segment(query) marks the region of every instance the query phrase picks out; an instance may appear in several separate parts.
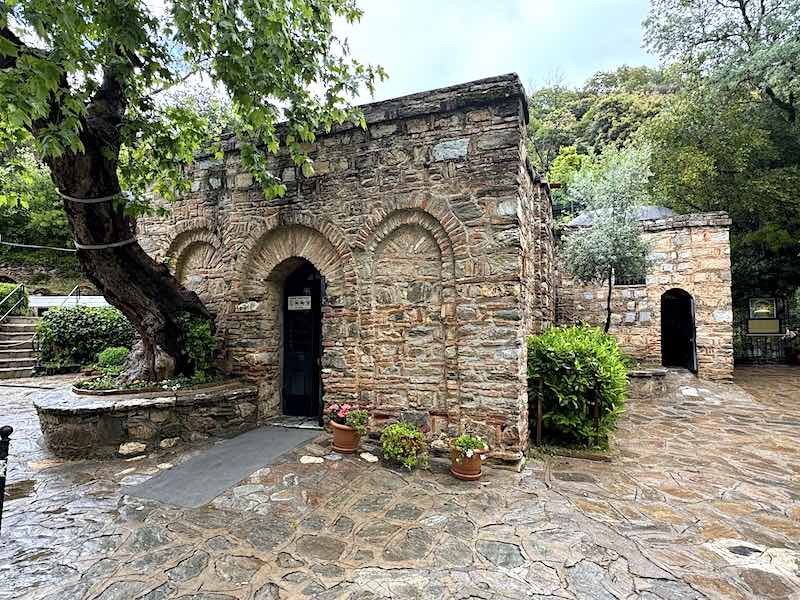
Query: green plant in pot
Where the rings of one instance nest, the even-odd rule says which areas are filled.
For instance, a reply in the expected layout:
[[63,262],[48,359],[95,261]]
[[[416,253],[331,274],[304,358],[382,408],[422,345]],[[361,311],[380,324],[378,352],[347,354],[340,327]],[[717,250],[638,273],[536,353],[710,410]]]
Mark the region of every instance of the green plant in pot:
[[367,433],[366,425],[369,418],[368,412],[349,404],[332,404],[327,407],[326,411],[333,434],[333,450],[340,453],[353,453],[359,445],[361,436]]
[[488,453],[488,444],[481,437],[465,434],[450,440],[451,456],[451,472],[456,478],[467,481],[472,481],[480,479],[481,475],[481,467],[482,461]]
[[383,430],[380,440],[384,457],[410,470],[420,466],[426,466],[428,462],[428,444],[422,431],[415,424],[404,422],[398,422],[388,426]]

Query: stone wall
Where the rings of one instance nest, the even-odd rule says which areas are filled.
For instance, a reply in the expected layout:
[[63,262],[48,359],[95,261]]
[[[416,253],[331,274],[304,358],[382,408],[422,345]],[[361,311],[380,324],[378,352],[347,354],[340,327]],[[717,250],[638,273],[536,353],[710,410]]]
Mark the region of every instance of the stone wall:
[[[661,330],[660,307],[662,293],[675,288],[685,290],[694,298],[698,363],[698,373],[702,378],[728,380],[732,378],[733,362],[733,338],[729,230],[730,220],[723,212],[674,216],[659,220],[643,222],[645,233],[653,245],[652,264],[644,285],[614,286],[612,298],[612,331],[625,352],[649,364],[661,365]],[[607,290],[604,286],[581,286],[570,280],[561,270],[557,298],[559,323],[585,321],[599,326],[605,323]]]
[[252,385],[230,383],[187,391],[98,396],[87,396],[63,389],[46,392],[33,397],[45,442],[54,454],[67,458],[111,456],[132,447],[142,451],[155,449],[165,441],[170,445],[180,438],[187,442],[200,436],[229,434],[253,428],[257,422],[257,388]]
[[324,277],[322,378],[325,402],[356,402],[369,408],[375,428],[397,418],[413,419],[433,431],[472,431],[488,437],[497,457],[518,458],[527,441],[525,334],[553,320],[550,237],[549,197],[526,163],[524,139],[527,113],[523,88],[515,74],[488,79],[364,106],[367,130],[345,125],[307,147],[316,168],[313,177],[303,177],[285,155],[271,160],[270,167],[288,185],[285,198],[267,201],[240,162],[235,142],[229,143],[224,160],[201,159],[194,168],[192,192],[174,206],[168,220],[140,219],[138,235],[147,252],[164,261],[216,311],[218,329],[224,340],[226,370],[259,382],[259,412],[262,419],[281,411],[281,296],[284,282],[300,258],[310,261]]

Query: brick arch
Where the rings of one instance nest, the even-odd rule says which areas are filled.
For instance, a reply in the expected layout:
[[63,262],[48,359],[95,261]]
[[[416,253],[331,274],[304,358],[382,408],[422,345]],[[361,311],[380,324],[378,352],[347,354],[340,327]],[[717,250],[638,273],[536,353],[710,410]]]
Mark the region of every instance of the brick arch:
[[[406,211],[411,214],[426,214],[439,225],[434,227],[441,229],[449,241],[451,256],[468,248],[467,235],[462,223],[448,207],[436,202],[430,201],[426,196],[418,194],[397,199],[382,206],[370,215],[359,232],[354,243],[354,247],[365,251],[381,226],[393,213]],[[443,251],[443,257],[448,253]]]
[[383,219],[367,236],[362,246],[363,250],[371,257],[397,229],[409,226],[419,227],[425,230],[433,238],[438,248],[442,261],[443,279],[450,284],[454,279],[454,254],[452,240],[442,224],[431,214],[421,209],[398,209],[386,215]]
[[[341,273],[341,288],[338,293],[344,293],[357,289],[358,281],[352,252],[344,233],[334,224],[307,213],[285,210],[251,224],[247,233],[237,229],[230,232],[229,239],[241,239],[235,258],[236,266],[233,275],[243,283],[243,289],[247,287],[248,269],[251,265],[255,255],[263,250],[264,246],[270,242],[269,237],[281,230],[294,227],[312,231],[338,256],[338,262]],[[330,285],[336,278],[330,278],[316,262],[307,256],[297,255],[310,260],[326,279],[331,294]]]
[[307,260],[325,277],[328,297],[333,301],[345,294],[348,289],[345,265],[346,263],[331,241],[318,230],[305,225],[289,224],[269,229],[256,238],[255,243],[245,245],[249,250],[241,256],[235,272],[241,282],[242,299],[256,299],[263,293],[264,282],[271,277],[275,268],[291,258],[302,258]]
[[165,256],[172,264],[174,272],[178,278],[188,261],[199,253],[205,253],[204,263],[207,269],[215,269],[219,267],[222,260],[220,249],[222,245],[220,238],[204,227],[184,228],[176,236],[168,248]]

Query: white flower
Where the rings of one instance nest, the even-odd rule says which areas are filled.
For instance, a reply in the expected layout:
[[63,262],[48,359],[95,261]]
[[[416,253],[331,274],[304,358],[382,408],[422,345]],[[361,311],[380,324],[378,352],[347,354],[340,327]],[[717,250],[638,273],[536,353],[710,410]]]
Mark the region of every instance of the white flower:
[[472,449],[468,449],[465,453],[466,457],[468,458],[472,458],[474,454],[474,452]]

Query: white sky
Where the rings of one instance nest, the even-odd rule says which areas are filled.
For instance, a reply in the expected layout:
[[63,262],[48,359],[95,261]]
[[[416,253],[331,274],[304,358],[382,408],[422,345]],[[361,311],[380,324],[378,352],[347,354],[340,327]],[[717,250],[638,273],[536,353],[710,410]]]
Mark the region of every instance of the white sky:
[[353,56],[363,62],[381,64],[388,72],[390,78],[376,89],[377,100],[515,71],[528,88],[551,79],[558,72],[567,84],[580,85],[591,73],[624,65],[658,64],[656,60],[641,49],[641,23],[648,10],[648,0],[358,0],[365,13],[360,23],[341,28],[340,35],[348,36]]

